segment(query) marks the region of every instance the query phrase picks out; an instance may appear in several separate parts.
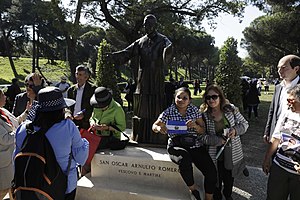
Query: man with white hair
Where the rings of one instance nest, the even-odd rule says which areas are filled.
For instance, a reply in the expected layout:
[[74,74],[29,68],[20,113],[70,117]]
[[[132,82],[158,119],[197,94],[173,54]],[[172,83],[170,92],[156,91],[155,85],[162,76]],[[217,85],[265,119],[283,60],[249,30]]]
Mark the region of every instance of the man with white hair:
[[285,102],[288,106],[288,110],[281,114],[276,126],[268,147],[263,164],[263,170],[267,175],[269,174],[267,189],[267,200],[287,200],[289,195],[290,200],[298,200],[300,196],[300,123],[300,84],[297,85],[288,90]]

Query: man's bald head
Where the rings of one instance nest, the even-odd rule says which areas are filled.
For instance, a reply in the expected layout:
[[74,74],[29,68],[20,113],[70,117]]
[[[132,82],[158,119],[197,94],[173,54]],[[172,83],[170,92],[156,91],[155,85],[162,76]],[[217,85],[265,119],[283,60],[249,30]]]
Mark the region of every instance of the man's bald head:
[[[289,64],[291,67],[293,69],[298,66],[300,69],[300,57],[299,57],[295,55],[287,55],[283,57],[279,60],[278,66],[282,65],[283,64]],[[298,76],[300,72],[300,71],[299,69],[297,72]]]
[[295,55],[288,55],[283,57],[279,60],[277,68],[278,68],[278,72],[281,78],[289,82],[293,80],[299,75],[300,71],[300,57],[299,57]]

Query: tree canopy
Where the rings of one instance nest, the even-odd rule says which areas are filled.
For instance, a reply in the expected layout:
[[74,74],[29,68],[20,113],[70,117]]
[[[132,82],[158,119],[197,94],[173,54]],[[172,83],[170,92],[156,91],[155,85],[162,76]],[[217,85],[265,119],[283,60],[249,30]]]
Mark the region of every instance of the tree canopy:
[[268,5],[264,3],[264,8],[268,11],[267,15],[260,17],[256,19],[243,31],[245,39],[242,43],[243,47],[244,47],[248,50],[249,54],[254,61],[260,63],[260,64],[270,68],[271,73],[274,77],[277,76],[277,72],[276,67],[278,60],[285,55],[292,54],[299,55],[300,45],[300,37],[299,33],[300,29],[300,24],[299,20],[300,14],[300,1],[291,0],[291,1],[268,0]]

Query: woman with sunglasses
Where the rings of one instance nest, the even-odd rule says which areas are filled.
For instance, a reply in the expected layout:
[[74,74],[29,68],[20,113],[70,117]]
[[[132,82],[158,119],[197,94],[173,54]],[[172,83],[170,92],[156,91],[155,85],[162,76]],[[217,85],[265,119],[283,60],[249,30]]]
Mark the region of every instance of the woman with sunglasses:
[[209,155],[204,146],[202,137],[205,131],[203,120],[201,118],[201,114],[196,106],[191,103],[191,93],[189,89],[184,87],[181,87],[175,91],[175,103],[161,113],[157,120],[153,123],[152,129],[155,133],[168,134],[169,138],[167,148],[167,150],[171,160],[179,166],[180,173],[185,183],[188,187],[191,193],[197,200],[201,199],[199,192],[194,181],[192,163],[201,171],[204,176],[205,199],[210,200],[212,199],[217,179],[216,169]]
[[12,112],[16,117],[22,114],[26,108],[27,104],[31,104],[31,108],[27,117],[28,120],[33,121],[35,117],[37,106],[37,102],[36,98],[39,91],[41,89],[45,87],[45,82],[41,75],[37,73],[32,73],[28,75],[27,75],[25,79],[25,83],[26,91],[17,95],[15,98]]
[[234,177],[245,170],[245,162],[244,162],[240,135],[244,134],[249,126],[248,123],[238,110],[238,108],[233,105],[226,99],[222,90],[219,86],[212,84],[207,87],[204,96],[204,101],[199,110],[203,113],[203,119],[205,123],[206,133],[209,137],[217,137],[225,139],[226,141],[223,149],[222,146],[209,145],[208,150],[213,162],[216,164],[218,173],[218,183],[216,192],[214,194],[214,200],[222,200],[222,183],[224,183],[223,195],[225,196],[226,200],[231,200]]

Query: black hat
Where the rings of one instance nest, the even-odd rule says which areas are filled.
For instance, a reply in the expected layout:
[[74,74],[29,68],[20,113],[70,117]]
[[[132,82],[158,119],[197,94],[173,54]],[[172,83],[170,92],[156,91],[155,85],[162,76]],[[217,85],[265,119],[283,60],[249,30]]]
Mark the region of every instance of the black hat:
[[38,98],[37,96],[38,102],[38,104],[37,111],[44,112],[48,112],[62,109],[66,107],[68,107],[74,104],[75,102],[74,100],[70,99],[64,98],[60,89],[56,87],[45,87],[38,92]]
[[97,87],[95,91],[93,96],[91,97],[90,102],[91,105],[99,108],[103,108],[109,105],[112,100],[112,94],[110,90],[104,87]]

